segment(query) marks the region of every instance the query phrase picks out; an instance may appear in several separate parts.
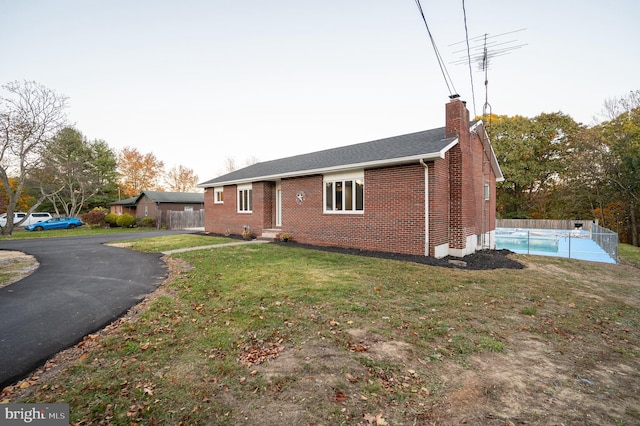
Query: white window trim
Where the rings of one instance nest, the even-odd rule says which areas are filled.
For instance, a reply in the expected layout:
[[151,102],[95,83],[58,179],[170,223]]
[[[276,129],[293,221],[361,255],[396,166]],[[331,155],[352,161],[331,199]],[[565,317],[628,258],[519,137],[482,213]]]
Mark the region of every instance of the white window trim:
[[252,213],[253,200],[252,199],[252,192],[251,195],[251,209],[247,210],[241,210],[240,207],[241,199],[240,195],[241,191],[245,191],[248,190],[252,191],[252,184],[245,184],[241,185],[238,185],[237,188],[236,192],[237,196],[237,201],[236,206],[238,214],[239,213],[247,214]]
[[[340,182],[360,180],[364,183],[364,170],[354,172],[342,173],[323,175],[323,213],[328,214],[349,214],[360,215],[364,214],[364,188],[363,191],[363,210],[326,210],[326,197],[327,183],[331,183]],[[333,199],[333,205],[336,206],[335,197],[335,190],[332,195]],[[356,192],[354,190],[353,195],[353,205],[355,208],[355,196]]]
[[218,194],[224,194],[224,188],[222,187],[215,187],[214,190],[214,204],[224,204],[224,200],[218,200]]

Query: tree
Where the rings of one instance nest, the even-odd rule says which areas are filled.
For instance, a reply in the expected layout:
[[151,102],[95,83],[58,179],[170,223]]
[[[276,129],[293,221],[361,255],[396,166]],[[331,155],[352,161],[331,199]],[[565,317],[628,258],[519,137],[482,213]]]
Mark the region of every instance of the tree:
[[[24,211],[29,210],[34,201],[34,197],[23,191],[18,200],[16,207],[16,211]],[[4,190],[4,186],[0,186],[0,212],[5,212],[7,208],[8,200],[8,196]],[[17,186],[17,181],[13,178],[9,178],[9,183],[14,192]]]
[[98,172],[97,177],[100,187],[99,191],[90,199],[87,206],[88,208],[103,207],[109,203],[117,200],[118,184],[118,158],[116,152],[103,140],[99,139],[93,141],[92,148],[94,156],[93,160],[94,166]]
[[[556,195],[563,200],[564,211],[569,212],[571,217],[582,218],[590,213],[592,217],[599,220],[601,225],[611,229],[617,229],[608,223],[607,217],[604,213],[613,196],[613,192],[606,176],[607,163],[610,151],[600,129],[595,127],[581,129],[576,135],[567,155],[566,167],[561,187]],[[569,216],[565,214],[565,218]]]
[[190,192],[195,190],[196,185],[198,182],[198,177],[192,169],[180,165],[170,169],[165,178],[167,190],[174,192]]
[[498,196],[498,207],[503,217],[548,217],[551,208],[549,195],[561,181],[567,165],[566,156],[580,127],[570,116],[558,112],[549,114],[543,113],[531,119],[520,116],[509,117],[505,116],[492,116],[489,130],[498,160],[506,180],[497,186]]
[[[67,105],[67,98],[35,82],[27,81],[9,83],[1,87],[8,93],[5,97],[0,97],[0,180],[7,195],[7,224],[2,230],[2,235],[11,235],[14,227],[13,214],[24,189],[24,185],[30,173],[41,165],[42,153],[47,141],[59,130],[64,127],[66,120],[65,110]],[[42,192],[29,211],[29,213],[35,210],[43,200],[62,188],[50,188],[48,192]]]
[[90,200],[107,187],[113,187],[117,181],[117,162],[115,154],[104,141],[98,140],[90,142],[76,129],[68,127],[58,132],[54,138],[48,143],[42,169],[38,171],[37,179],[42,186],[49,182],[54,186],[62,185],[63,189],[47,197],[57,214],[63,213],[69,216],[77,216],[81,211],[88,206]]
[[235,158],[231,157],[225,157],[225,162],[224,160],[225,165],[223,173],[229,173],[234,171],[237,169],[236,162]]
[[161,191],[165,189],[160,185],[159,180],[163,172],[164,163],[156,158],[154,154],[148,153],[143,155],[137,149],[126,147],[120,153],[118,157],[118,168],[120,175],[120,186],[122,193],[128,197],[132,197],[137,195],[144,190],[156,190]]
[[605,164],[606,177],[617,192],[617,199],[623,202],[627,211],[627,231],[630,243],[638,247],[640,241],[638,227],[638,218],[640,202],[640,91],[630,92],[630,95],[605,104],[611,115],[615,117],[599,126],[608,148],[608,155]]
[[[222,175],[225,174],[230,173],[238,169],[237,162],[234,157],[225,157],[224,164],[224,171],[218,171],[218,175]],[[259,162],[258,158],[252,155],[244,159],[242,167],[246,167],[250,166]]]

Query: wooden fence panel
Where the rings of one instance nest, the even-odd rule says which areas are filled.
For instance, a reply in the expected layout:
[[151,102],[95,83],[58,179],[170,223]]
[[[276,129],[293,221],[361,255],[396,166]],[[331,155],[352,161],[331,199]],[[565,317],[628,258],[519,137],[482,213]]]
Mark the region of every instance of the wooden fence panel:
[[536,219],[496,219],[496,227],[503,228],[537,229],[552,229],[571,230],[576,228],[576,224],[580,224],[582,229],[590,231],[592,227],[593,221],[589,220],[558,220]]
[[204,228],[204,217],[205,209],[200,210],[186,211],[170,211],[169,222],[167,225],[169,229],[181,229]]

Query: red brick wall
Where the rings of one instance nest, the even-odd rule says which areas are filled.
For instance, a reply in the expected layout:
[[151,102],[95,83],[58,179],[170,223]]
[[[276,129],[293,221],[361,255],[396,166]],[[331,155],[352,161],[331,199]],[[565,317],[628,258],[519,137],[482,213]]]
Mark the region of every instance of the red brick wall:
[[450,198],[449,247],[457,249],[465,248],[466,239],[464,239],[463,224],[463,196],[462,161],[463,155],[460,142],[447,153],[449,154]]
[[[408,166],[376,169],[365,171],[364,185],[364,213],[324,213],[323,177],[319,175],[315,176],[287,179],[282,181],[282,230],[292,234],[295,241],[316,245],[355,248],[367,250],[415,254],[424,255],[424,169],[420,164]],[[295,197],[298,191],[304,191],[306,196],[305,200],[301,205],[296,202]]]
[[263,188],[259,191],[260,197],[259,201],[261,204],[260,209],[262,210],[257,209],[255,194],[254,192],[253,208],[258,212],[262,211],[262,228],[271,228],[275,227],[275,183],[271,182],[261,182],[259,185]]
[[462,140],[466,138],[469,134],[470,125],[469,113],[464,102],[459,99],[455,99],[446,104],[445,111],[445,138],[458,137]]
[[270,182],[257,182],[252,184],[252,213],[241,213],[237,212],[237,185],[224,186],[224,203],[218,204],[214,203],[214,188],[207,188],[205,192],[205,231],[220,234],[225,234],[242,235],[245,226],[249,226],[258,237],[265,228],[270,228],[272,225],[271,221],[272,215],[274,184]]
[[448,152],[443,160],[442,158],[428,164],[429,169],[429,254],[434,255],[434,247],[444,244],[448,244],[449,240],[450,208],[450,190],[449,167],[450,156]]
[[[451,183],[450,232],[449,246],[454,249],[465,249],[467,242],[467,237],[474,235],[481,235],[483,231],[488,233],[494,226],[487,230],[488,222],[487,215],[492,214],[495,218],[495,179],[478,134],[469,132],[469,114],[463,102],[458,100],[453,100],[447,106],[447,124],[446,135],[451,136],[458,135],[459,143],[449,151],[450,159],[449,167]],[[488,204],[485,210],[484,189],[484,183],[489,183],[493,193],[493,208]]]
[[[291,233],[295,241],[315,245],[344,247],[378,251],[424,255],[425,235],[424,167],[418,163],[399,167],[365,170],[364,214],[324,213],[323,177],[319,175],[282,179],[282,231]],[[448,244],[453,248],[464,249],[467,236],[482,233],[483,186],[482,171],[484,157],[478,140],[465,146],[458,144],[441,158],[428,163],[429,187],[429,255],[435,255],[434,247]],[[224,188],[224,204],[214,204],[212,187],[205,192],[205,228],[207,232],[241,234],[246,224],[259,236],[263,229],[275,227],[275,184],[270,182],[253,183],[253,213],[237,213],[236,208],[237,186],[229,186]],[[495,189],[492,185],[493,199],[487,209],[491,216],[485,218],[485,233],[487,223],[495,223]],[[304,190],[306,197],[302,204],[296,203],[296,193]],[[458,197],[457,203],[451,200],[454,195]],[[485,172],[491,168],[485,163]]]

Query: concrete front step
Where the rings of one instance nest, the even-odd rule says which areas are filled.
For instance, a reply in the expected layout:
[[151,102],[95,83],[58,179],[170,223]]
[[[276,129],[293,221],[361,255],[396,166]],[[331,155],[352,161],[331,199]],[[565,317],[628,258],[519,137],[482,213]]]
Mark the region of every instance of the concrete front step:
[[263,229],[263,230],[262,234],[258,237],[258,239],[263,240],[268,240],[272,241],[276,239],[278,235],[282,232],[281,229]]

